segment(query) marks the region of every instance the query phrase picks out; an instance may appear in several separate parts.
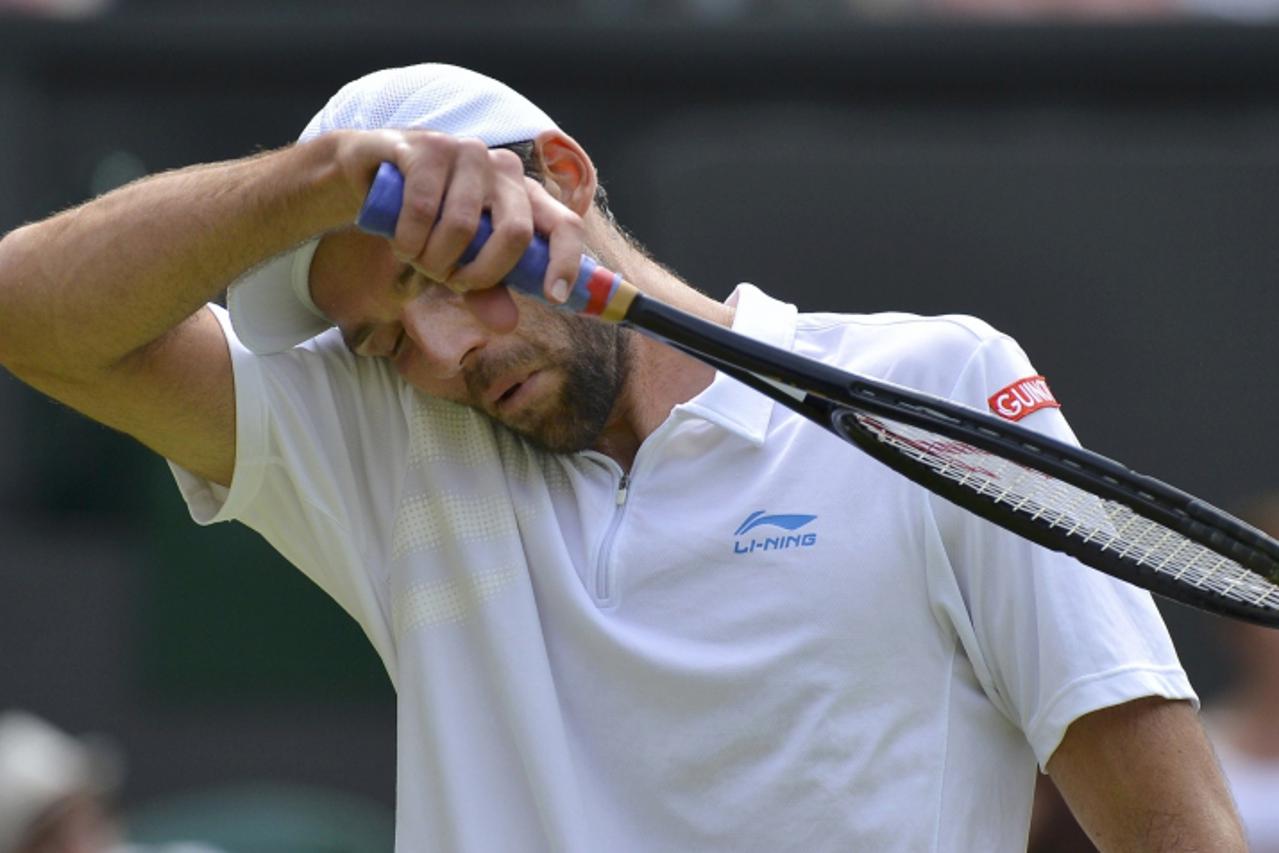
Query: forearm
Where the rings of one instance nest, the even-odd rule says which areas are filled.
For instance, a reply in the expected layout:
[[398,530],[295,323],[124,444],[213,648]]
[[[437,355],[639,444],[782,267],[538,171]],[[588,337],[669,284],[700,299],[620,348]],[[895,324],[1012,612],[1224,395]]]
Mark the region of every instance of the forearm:
[[333,158],[334,142],[324,139],[237,161],[194,167],[147,178],[44,221],[17,230],[0,241],[0,362],[17,371],[26,370],[71,379],[90,376],[115,364],[176,326],[252,266],[314,235],[352,220],[359,200]]

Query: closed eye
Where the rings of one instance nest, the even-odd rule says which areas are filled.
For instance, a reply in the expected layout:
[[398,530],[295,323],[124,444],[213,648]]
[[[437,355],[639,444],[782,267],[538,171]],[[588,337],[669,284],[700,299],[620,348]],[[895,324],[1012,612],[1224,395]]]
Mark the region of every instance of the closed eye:
[[395,340],[394,345],[389,356],[393,360],[399,357],[403,352],[408,342],[408,338],[405,330],[402,326]]
[[369,324],[365,324],[353,331],[343,331],[343,339],[346,346],[351,353],[358,356],[367,355],[364,349],[369,340],[375,332],[375,326]]
[[395,284],[395,290],[397,295],[402,298],[415,298],[422,290],[426,283],[425,277],[413,267],[407,264],[397,277]]

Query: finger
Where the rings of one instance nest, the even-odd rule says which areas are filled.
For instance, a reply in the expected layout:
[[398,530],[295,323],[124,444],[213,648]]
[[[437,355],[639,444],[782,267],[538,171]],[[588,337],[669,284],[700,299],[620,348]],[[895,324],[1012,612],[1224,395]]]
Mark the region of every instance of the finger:
[[563,302],[577,278],[585,245],[585,229],[583,219],[551,197],[539,183],[529,194],[535,229],[547,238],[549,245],[549,261],[543,284],[545,298],[554,305]]
[[494,182],[488,203],[492,233],[474,259],[454,271],[446,284],[457,290],[468,290],[490,286],[493,282],[502,280],[526,251],[534,235],[531,207],[519,158],[512,151],[490,151],[490,162],[494,171]]
[[446,187],[453,168],[454,144],[452,139],[438,134],[415,134],[397,146],[396,163],[404,177],[404,197],[392,244],[394,252],[403,260],[413,260],[423,252],[439,215]]
[[518,309],[508,289],[504,285],[466,291],[463,296],[465,306],[487,327],[497,333],[507,333],[514,330],[518,322]]
[[[426,276],[436,281],[445,282],[451,277],[468,245],[475,236],[482,210],[493,182],[492,170],[484,143],[477,139],[457,139],[456,154],[438,217],[423,249],[413,261]],[[481,286],[490,286],[500,280],[500,276],[483,282]]]

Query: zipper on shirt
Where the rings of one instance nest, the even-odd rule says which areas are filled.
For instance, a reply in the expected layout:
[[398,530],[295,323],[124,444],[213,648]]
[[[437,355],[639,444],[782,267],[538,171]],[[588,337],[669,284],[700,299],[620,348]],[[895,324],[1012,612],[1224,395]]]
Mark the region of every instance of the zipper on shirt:
[[624,471],[615,460],[601,454],[597,455],[618,477],[614,495],[614,508],[612,517],[598,552],[593,590],[596,602],[603,606],[613,605],[611,560],[615,537],[625,517],[631,487],[636,473],[640,471],[648,456],[656,453],[676,427],[679,419],[672,416],[663,421],[644,441],[638,449],[628,472]]
[[630,482],[629,472],[622,472],[615,491],[615,509],[599,551],[595,576],[595,596],[600,603],[609,603],[611,592],[611,579],[609,569],[609,564],[614,540],[624,515]]

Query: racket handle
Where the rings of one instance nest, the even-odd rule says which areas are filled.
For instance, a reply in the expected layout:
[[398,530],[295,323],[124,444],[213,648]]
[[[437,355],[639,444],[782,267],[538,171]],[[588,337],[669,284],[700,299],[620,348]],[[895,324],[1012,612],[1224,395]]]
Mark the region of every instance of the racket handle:
[[[634,288],[617,275],[584,254],[580,261],[578,273],[565,303],[559,307],[579,313],[599,316],[604,320],[620,321],[634,297]],[[383,162],[377,172],[356,220],[357,226],[367,232],[389,238],[393,237],[403,201],[404,179],[397,167],[389,162]],[[549,262],[549,244],[543,236],[535,234],[530,244],[515,266],[503,279],[503,283],[546,303],[543,286]],[[461,265],[472,261],[492,234],[490,214],[486,211],[482,215],[475,235],[458,260]]]

